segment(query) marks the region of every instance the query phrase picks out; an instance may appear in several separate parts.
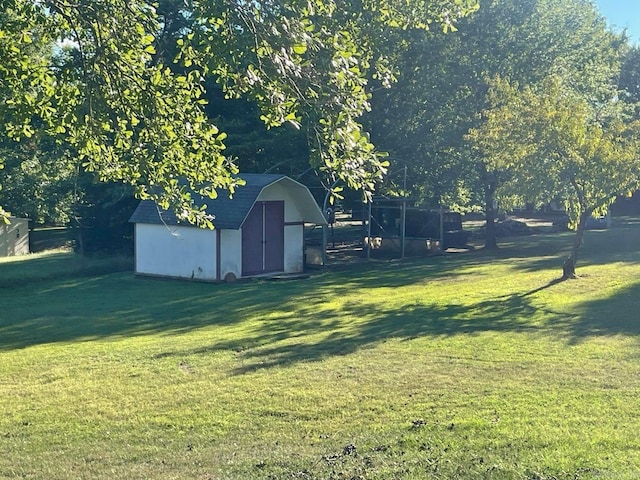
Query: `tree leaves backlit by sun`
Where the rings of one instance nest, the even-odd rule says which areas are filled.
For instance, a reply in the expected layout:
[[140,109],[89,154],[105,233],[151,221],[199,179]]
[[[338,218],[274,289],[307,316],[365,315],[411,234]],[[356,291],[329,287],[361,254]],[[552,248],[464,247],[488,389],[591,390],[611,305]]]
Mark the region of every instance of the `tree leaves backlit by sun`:
[[377,38],[388,28],[427,28],[434,24],[451,31],[457,19],[477,9],[477,0],[431,0],[364,2],[360,5],[325,0],[266,2],[187,2],[181,14],[192,20],[179,41],[179,65],[162,58],[155,50],[164,21],[153,3],[139,0],[100,0],[72,2],[61,0],[1,0],[0,5],[0,96],[0,116],[5,134],[16,140],[50,134],[76,151],[83,168],[95,173],[99,179],[131,183],[140,198],[153,198],[163,208],[172,208],[183,220],[209,227],[212,222],[191,196],[192,191],[213,198],[221,191],[232,193],[239,184],[236,166],[224,156],[224,134],[213,125],[203,110],[204,77],[214,74],[229,96],[246,95],[260,103],[263,121],[271,127],[288,121],[308,129],[315,156],[312,164],[344,180],[349,185],[370,194],[387,167],[382,154],[377,152],[357,119],[369,109],[369,77],[376,76],[385,84],[391,83],[393,71]]

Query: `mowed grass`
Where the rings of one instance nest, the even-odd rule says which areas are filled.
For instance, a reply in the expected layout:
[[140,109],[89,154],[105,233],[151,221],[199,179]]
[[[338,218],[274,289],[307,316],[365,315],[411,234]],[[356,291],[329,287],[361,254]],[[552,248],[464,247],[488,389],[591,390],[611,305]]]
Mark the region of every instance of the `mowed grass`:
[[96,275],[90,263],[72,275],[11,283],[17,267],[53,273],[73,261],[64,253],[0,262],[0,478],[59,479],[75,478],[232,479],[640,479],[640,223],[619,220],[614,229],[587,232],[578,280],[555,283],[572,238],[570,233],[505,240],[499,253],[477,252],[391,262],[373,262],[294,281],[254,281],[231,284],[208,284],[136,278],[129,272]]
[[62,247],[56,249],[15,257],[0,257],[0,288],[11,287],[23,284],[31,284],[45,280],[57,280],[82,276],[94,275],[124,271],[129,271],[133,269],[133,258],[125,256],[100,256],[86,257],[74,254],[73,250]]

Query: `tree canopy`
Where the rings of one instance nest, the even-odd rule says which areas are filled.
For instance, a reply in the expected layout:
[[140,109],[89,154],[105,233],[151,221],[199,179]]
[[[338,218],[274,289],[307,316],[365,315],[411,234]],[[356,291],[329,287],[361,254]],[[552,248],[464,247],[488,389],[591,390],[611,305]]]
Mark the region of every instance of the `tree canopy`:
[[564,204],[570,223],[577,233],[565,274],[573,276],[579,248],[587,221],[592,214],[604,215],[617,196],[628,194],[640,186],[640,121],[631,119],[624,103],[619,100],[613,90],[608,101],[589,102],[589,98],[574,90],[566,80],[557,76],[552,76],[537,84],[521,87],[497,78],[490,93],[495,107],[484,112],[484,123],[470,131],[469,138],[486,161],[489,169],[511,173],[503,186],[506,193],[525,201],[547,203],[558,199]]
[[392,159],[399,158],[400,165],[409,164],[410,177],[416,181],[411,196],[421,196],[426,205],[443,204],[464,207],[482,204],[487,217],[487,246],[495,246],[496,239],[492,229],[496,215],[494,206],[499,198],[504,172],[489,167],[477,150],[472,150],[465,136],[470,128],[477,127],[482,121],[481,113],[492,104],[488,94],[490,80],[498,76],[523,85],[536,84],[552,73],[569,79],[573,90],[594,96],[606,97],[618,71],[624,38],[611,32],[590,0],[490,0],[483,3],[478,12],[459,21],[459,34],[444,37],[433,32],[416,32],[406,40],[407,48],[398,63],[402,66],[397,87],[374,96],[375,109],[370,120],[374,130],[374,140],[380,147],[389,151]]
[[[6,60],[0,68],[5,99],[1,114],[6,132],[14,139],[30,138],[41,128],[71,145],[85,169],[95,172],[102,181],[116,180],[132,184],[141,198],[154,197],[163,208],[174,207],[181,218],[197,223],[208,222],[202,211],[192,205],[189,189],[213,195],[218,187],[232,190],[237,183],[232,175],[237,170],[222,155],[224,136],[208,120],[199,103],[202,93],[199,74],[176,75],[169,66],[154,62],[156,33],[160,31],[159,18],[152,4],[144,2],[109,1],[70,3],[59,1],[36,2],[16,0],[4,2],[0,52]],[[32,52],[34,43],[45,53],[35,57]]]
[[[2,0],[0,12],[0,97],[0,116],[5,134],[15,140],[30,138],[42,131],[73,148],[83,168],[94,173],[102,180],[129,183],[140,198],[154,198],[162,208],[173,208],[180,218],[201,225],[212,225],[201,206],[193,204],[191,191],[215,198],[220,189],[232,193],[239,184],[236,165],[224,155],[224,136],[205,113],[204,82],[209,75],[218,79],[228,96],[248,95],[259,103],[265,123],[274,126],[287,122],[307,125],[313,133],[314,166],[327,170],[367,194],[384,172],[386,164],[357,119],[369,108],[369,76],[374,72],[380,82],[387,84],[392,71],[377,40],[389,28],[428,28],[432,23],[451,30],[455,21],[477,8],[477,0],[418,0],[351,3],[321,0],[249,3],[232,1],[186,2],[184,10],[158,9],[154,3],[140,0],[96,0],[89,2]],[[159,51],[170,51],[175,37],[180,65],[168,61]],[[166,35],[170,22],[183,23],[185,27]]]

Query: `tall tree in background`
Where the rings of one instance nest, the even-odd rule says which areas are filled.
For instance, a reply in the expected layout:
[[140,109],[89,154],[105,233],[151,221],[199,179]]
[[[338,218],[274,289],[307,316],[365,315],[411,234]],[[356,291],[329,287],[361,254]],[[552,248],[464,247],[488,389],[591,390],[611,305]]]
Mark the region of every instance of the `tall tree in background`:
[[312,166],[340,179],[350,187],[369,195],[386,170],[384,156],[375,149],[358,119],[369,109],[370,88],[369,80],[374,77],[385,86],[391,84],[386,33],[399,27],[425,29],[431,24],[448,29],[457,18],[475,10],[478,2],[471,0],[439,0],[408,2],[328,2],[315,0],[310,2],[295,1],[254,4],[243,2],[199,2],[197,17],[202,21],[195,29],[191,44],[200,55],[200,63],[217,77],[226,94],[230,96],[249,95],[261,108],[263,121],[271,127],[288,122],[306,129],[310,142]]
[[74,191],[76,186],[77,160],[71,156],[70,152],[49,137],[35,134],[32,138],[18,143],[6,140],[1,143],[0,156],[4,162],[4,169],[0,170],[0,184],[4,185],[0,193],[0,204],[15,216],[30,218],[35,224],[64,225],[70,222],[75,201]]
[[[228,135],[225,140],[225,156],[233,161],[242,172],[252,173],[279,172],[298,178],[309,169],[309,149],[305,131],[288,124],[278,128],[269,128],[260,117],[261,113],[259,107],[249,98],[228,98],[215,77],[208,77],[205,82],[205,90],[203,97],[207,102],[204,109],[211,121]],[[161,0],[158,4],[157,11],[161,19],[162,30],[156,40],[157,52],[153,59],[169,65],[179,55],[180,47],[178,40],[194,31],[199,22],[195,14],[195,5],[179,0]],[[174,71],[188,72],[189,68],[179,65],[173,65]]]
[[635,114],[640,119],[640,47],[635,46],[628,49],[625,54],[619,79],[618,85],[622,92],[621,99],[627,102],[636,104]]
[[425,203],[463,204],[474,200],[483,203],[487,224],[486,247],[497,247],[494,222],[497,214],[495,207],[507,172],[497,170],[474,150],[470,149],[465,136],[469,129],[478,126],[482,120],[480,113],[490,105],[488,97],[488,80],[497,76],[510,79],[523,85],[536,83],[552,72],[563,74],[577,91],[600,95],[617,73],[619,50],[625,39],[610,32],[590,0],[487,0],[477,13],[459,21],[459,32],[446,39],[434,33],[416,33],[408,45],[407,53],[402,59],[398,85],[374,99],[373,123],[381,116],[383,128],[374,128],[374,140],[382,148],[399,157],[414,170],[410,177],[420,180],[416,190],[427,198]]
[[590,97],[574,89],[570,82],[558,76],[551,76],[538,84],[521,88],[498,78],[490,91],[495,107],[484,112],[484,122],[477,128],[470,131],[469,138],[490,169],[512,173],[503,187],[507,193],[526,201],[546,203],[556,199],[562,200],[569,217],[570,225],[576,232],[570,256],[564,266],[563,279],[574,277],[578,254],[588,219],[594,214],[603,215],[618,196],[627,194],[640,186],[640,121],[632,118],[625,109],[627,105],[620,101],[615,90],[611,89],[609,99]]

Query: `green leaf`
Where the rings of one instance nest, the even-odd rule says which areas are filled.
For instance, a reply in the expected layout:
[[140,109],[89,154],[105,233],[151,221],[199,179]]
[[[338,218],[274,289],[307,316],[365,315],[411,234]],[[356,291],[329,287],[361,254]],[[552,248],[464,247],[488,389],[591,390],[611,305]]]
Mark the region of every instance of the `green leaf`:
[[304,44],[296,44],[293,46],[293,50],[296,54],[300,55],[303,55],[307,50],[307,46]]

